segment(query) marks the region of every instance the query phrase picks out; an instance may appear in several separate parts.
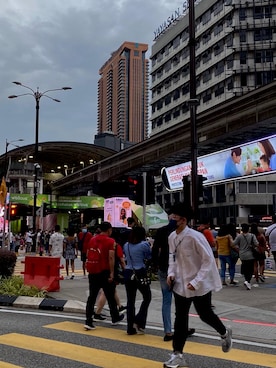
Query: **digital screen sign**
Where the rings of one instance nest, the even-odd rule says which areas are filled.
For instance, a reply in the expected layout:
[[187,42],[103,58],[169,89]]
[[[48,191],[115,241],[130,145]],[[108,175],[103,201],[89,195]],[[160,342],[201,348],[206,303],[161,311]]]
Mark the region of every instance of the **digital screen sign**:
[[[276,171],[276,135],[275,135],[264,138],[217,152],[204,156],[198,158],[197,162],[198,168],[198,175],[201,175],[205,177],[204,185],[209,185],[214,184],[217,182],[234,180],[247,176],[254,176],[274,172]],[[183,176],[190,175],[191,171],[191,162],[187,162],[185,163],[162,169],[161,173],[165,184],[168,190],[178,190],[183,188],[183,184],[182,180]]]

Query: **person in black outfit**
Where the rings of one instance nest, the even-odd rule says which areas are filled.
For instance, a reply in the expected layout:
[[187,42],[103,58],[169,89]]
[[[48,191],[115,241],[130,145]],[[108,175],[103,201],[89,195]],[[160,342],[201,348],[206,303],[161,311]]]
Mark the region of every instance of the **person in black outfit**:
[[[164,341],[171,341],[173,337],[171,321],[171,313],[172,293],[172,289],[168,286],[167,281],[168,264],[169,256],[169,251],[168,238],[171,232],[176,229],[176,221],[172,218],[172,214],[169,212],[168,214],[169,224],[158,229],[155,238],[152,250],[152,264],[154,269],[158,271],[158,275],[162,292],[162,316],[165,336],[164,337]],[[196,331],[193,328],[189,328],[189,337]]]

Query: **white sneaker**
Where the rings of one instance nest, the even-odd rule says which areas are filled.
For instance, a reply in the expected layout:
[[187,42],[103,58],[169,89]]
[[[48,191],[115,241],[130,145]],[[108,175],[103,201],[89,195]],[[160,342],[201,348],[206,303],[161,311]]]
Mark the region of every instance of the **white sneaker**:
[[247,290],[251,290],[251,284],[247,281],[245,281],[244,284],[247,289]]
[[188,368],[188,366],[183,356],[183,354],[177,353],[179,354],[172,353],[170,359],[166,362],[164,362],[163,367],[166,368]]
[[227,327],[225,336],[221,336],[222,340],[222,351],[226,353],[230,351],[232,347],[232,329],[229,327]]

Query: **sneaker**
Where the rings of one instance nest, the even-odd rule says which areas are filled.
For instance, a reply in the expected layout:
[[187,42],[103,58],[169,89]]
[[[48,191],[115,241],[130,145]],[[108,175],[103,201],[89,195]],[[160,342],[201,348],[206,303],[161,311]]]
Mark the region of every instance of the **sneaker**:
[[142,335],[146,334],[145,333],[145,330],[136,324],[134,322],[133,327],[136,329],[137,333],[137,334]]
[[120,313],[124,312],[127,308],[127,307],[122,305],[122,307],[121,305],[118,309],[119,313]]
[[230,284],[232,286],[238,286],[238,282],[236,281],[231,281]]
[[229,327],[227,327],[225,336],[221,336],[222,340],[222,351],[225,352],[225,353],[230,351],[232,347],[232,329]]
[[173,339],[173,335],[170,335],[166,334],[163,339],[165,341],[172,341]]
[[265,277],[263,275],[259,275],[259,280],[260,278],[261,282],[265,282]]
[[125,315],[124,314],[120,314],[122,315],[119,315],[119,319],[116,321],[112,322],[112,325],[115,326],[119,324],[120,322],[124,320]]
[[74,279],[74,275],[73,274],[70,278],[72,281]]
[[106,320],[106,318],[101,314],[99,314],[95,313],[94,315],[94,319],[97,320]]
[[164,362],[163,367],[166,368],[183,368],[187,367],[188,368],[188,366],[183,356],[183,354],[177,353],[173,353],[168,361]]
[[188,337],[192,336],[195,332],[195,329],[193,328],[189,328],[188,331]]
[[223,284],[221,285],[225,286],[229,286],[228,285],[225,281],[221,283]]
[[247,290],[251,290],[251,284],[247,281],[245,281],[244,284],[247,289]]
[[84,325],[84,329],[88,331],[89,330],[94,330],[97,328],[92,324],[94,323],[87,323]]
[[259,284],[257,283],[255,284],[253,284],[252,287],[259,287]]

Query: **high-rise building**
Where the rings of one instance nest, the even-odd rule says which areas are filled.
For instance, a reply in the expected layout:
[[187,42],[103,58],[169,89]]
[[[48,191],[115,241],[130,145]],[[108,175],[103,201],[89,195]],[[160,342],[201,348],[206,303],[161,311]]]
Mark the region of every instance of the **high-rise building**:
[[[240,0],[213,0],[203,1],[195,0],[196,76],[194,82],[196,86],[197,98],[199,102],[197,109],[198,114],[217,105],[256,89],[275,80],[276,48],[276,4],[275,0],[256,0],[252,1]],[[157,28],[151,56],[152,66],[151,72],[152,82],[151,86],[152,92],[151,107],[152,135],[166,129],[171,126],[188,120],[190,113],[189,109],[190,85],[189,20],[187,5],[188,1],[184,1],[182,9],[177,9],[174,15],[170,17]]]
[[100,78],[98,82],[98,106],[97,129],[98,134],[106,132],[112,132],[123,141],[137,143],[145,140],[148,136],[148,95],[149,85],[148,81],[149,75],[149,63],[145,56],[148,49],[148,45],[134,42],[124,42],[111,56],[99,70]]

